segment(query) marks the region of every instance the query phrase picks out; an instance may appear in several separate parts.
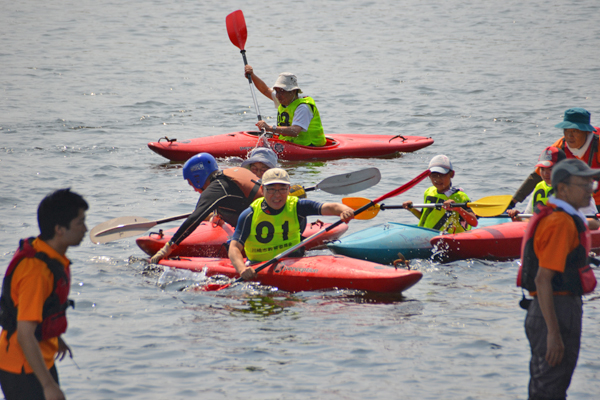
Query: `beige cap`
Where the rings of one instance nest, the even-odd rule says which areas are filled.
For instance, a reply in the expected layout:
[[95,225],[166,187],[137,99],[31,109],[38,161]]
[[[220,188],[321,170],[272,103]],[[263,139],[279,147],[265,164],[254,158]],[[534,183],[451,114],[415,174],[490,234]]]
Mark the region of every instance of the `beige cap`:
[[274,184],[283,184],[290,185],[290,179],[288,173],[284,170],[280,168],[273,168],[266,171],[263,176],[261,180],[263,186]]

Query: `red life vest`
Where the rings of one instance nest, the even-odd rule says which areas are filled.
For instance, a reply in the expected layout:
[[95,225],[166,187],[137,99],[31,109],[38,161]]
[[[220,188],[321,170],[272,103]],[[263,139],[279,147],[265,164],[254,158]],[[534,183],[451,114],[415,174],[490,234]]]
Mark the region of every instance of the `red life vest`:
[[[590,168],[596,169],[600,168],[600,160],[599,145],[600,139],[597,131],[593,135],[592,140],[585,154],[579,159],[587,163]],[[564,151],[567,158],[577,158],[569,149],[563,137],[560,144],[560,148]],[[600,191],[593,194],[595,204],[600,205]]]
[[42,315],[43,321],[36,327],[35,336],[39,341],[59,336],[67,330],[66,309],[70,306],[74,307],[74,302],[68,299],[70,288],[70,275],[61,262],[49,257],[45,252],[36,252],[32,245],[34,237],[20,241],[19,248],[13,257],[8,267],[4,278],[0,300],[0,324],[7,333],[7,341],[17,330],[17,310],[11,296],[11,285],[14,272],[24,258],[37,258],[44,262],[52,273],[54,278],[53,290],[49,297],[44,302]]
[[[554,292],[569,292],[575,295],[581,295],[593,291],[596,285],[596,281],[594,273],[589,265],[589,255],[591,244],[591,236],[587,226],[579,217],[568,214],[572,217],[579,234],[579,244],[567,257],[564,272],[555,274],[552,280],[552,288]],[[554,208],[540,204],[537,208],[535,215],[530,220],[522,240],[521,264],[517,278],[517,286],[522,287],[531,292],[537,291],[535,283],[535,279],[539,268],[539,260],[534,250],[534,236],[540,221],[553,212],[567,212],[560,208]]]

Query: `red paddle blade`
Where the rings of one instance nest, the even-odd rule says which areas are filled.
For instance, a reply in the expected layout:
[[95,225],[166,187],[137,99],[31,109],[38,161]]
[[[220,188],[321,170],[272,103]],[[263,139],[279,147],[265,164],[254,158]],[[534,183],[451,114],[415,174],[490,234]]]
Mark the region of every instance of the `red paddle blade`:
[[198,288],[199,291],[219,291],[229,287],[231,284],[232,283],[224,284],[218,284],[214,283],[216,284],[208,284],[204,286]]
[[244,50],[245,45],[247,38],[247,30],[245,21],[243,13],[241,10],[237,10],[227,15],[226,20],[226,24],[229,37],[232,43],[241,50]]

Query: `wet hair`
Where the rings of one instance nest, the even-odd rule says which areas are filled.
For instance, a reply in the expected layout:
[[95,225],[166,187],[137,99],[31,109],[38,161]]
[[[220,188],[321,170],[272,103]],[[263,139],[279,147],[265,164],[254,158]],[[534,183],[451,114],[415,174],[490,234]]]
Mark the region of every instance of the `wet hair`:
[[87,203],[82,196],[74,192],[71,192],[70,188],[56,190],[45,197],[39,205],[37,215],[40,232],[39,237],[43,240],[51,240],[55,235],[55,229],[56,225],[69,229],[70,224],[79,214],[80,210],[86,211],[89,207]]

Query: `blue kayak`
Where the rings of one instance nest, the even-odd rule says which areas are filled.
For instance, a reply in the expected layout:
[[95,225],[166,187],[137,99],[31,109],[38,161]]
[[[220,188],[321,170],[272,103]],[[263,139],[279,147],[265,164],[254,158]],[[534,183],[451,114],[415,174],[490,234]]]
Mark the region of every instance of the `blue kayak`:
[[[333,253],[384,264],[391,264],[402,257],[407,260],[417,258],[426,259],[432,257],[432,251],[433,247],[430,242],[433,237],[441,235],[439,231],[413,225],[389,222],[359,231],[327,244],[328,247]],[[478,227],[494,225],[512,221],[509,218],[501,218],[480,218]]]

